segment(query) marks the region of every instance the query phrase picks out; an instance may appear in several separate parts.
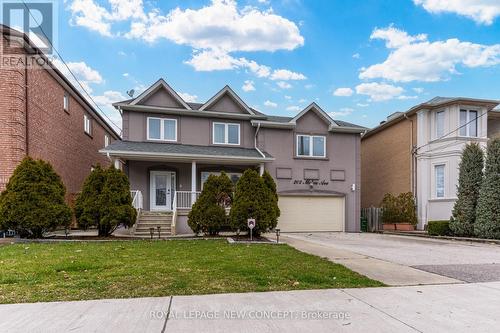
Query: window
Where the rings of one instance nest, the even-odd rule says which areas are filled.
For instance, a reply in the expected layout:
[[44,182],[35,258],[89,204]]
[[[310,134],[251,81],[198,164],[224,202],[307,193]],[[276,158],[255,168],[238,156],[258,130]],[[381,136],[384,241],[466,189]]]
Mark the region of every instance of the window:
[[477,125],[478,111],[472,110],[467,110],[461,109],[460,112],[460,136],[475,137],[477,137],[477,131],[478,133]]
[[176,141],[177,141],[177,119],[172,119],[156,118],[148,117],[147,130],[147,136],[148,140]]
[[108,135],[105,135],[104,138],[104,147],[107,147],[110,143],[110,139]]
[[91,119],[86,115],[84,115],[84,131],[89,135],[91,135],[92,127]]
[[297,156],[302,157],[326,157],[326,137],[324,136],[297,135]]
[[63,107],[65,111],[69,112],[69,96],[67,92],[64,93],[63,102]]
[[240,145],[240,125],[232,123],[213,123],[213,144],[219,144]]
[[435,165],[435,194],[437,198],[443,198],[445,195],[445,165],[443,164],[441,165]]
[[444,134],[444,125],[445,115],[444,111],[440,111],[436,113],[436,138],[439,138],[443,136]]
[[[203,189],[203,185],[206,181],[210,175],[220,176],[221,172],[201,172],[201,185]],[[243,173],[233,172],[226,172],[226,175],[230,178],[234,185],[235,184],[236,184],[239,179],[241,178],[242,174]]]

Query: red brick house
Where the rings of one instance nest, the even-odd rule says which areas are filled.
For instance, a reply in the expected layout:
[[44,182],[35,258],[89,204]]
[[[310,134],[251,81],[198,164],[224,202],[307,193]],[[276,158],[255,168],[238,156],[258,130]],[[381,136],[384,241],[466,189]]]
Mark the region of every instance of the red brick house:
[[109,165],[110,160],[97,151],[114,141],[120,139],[119,135],[115,132],[61,72],[49,64],[42,52],[31,43],[26,35],[0,24],[1,41],[0,49],[0,191],[4,189],[14,169],[25,156],[42,159],[51,163],[64,182],[69,196],[79,191],[85,179],[95,165]]

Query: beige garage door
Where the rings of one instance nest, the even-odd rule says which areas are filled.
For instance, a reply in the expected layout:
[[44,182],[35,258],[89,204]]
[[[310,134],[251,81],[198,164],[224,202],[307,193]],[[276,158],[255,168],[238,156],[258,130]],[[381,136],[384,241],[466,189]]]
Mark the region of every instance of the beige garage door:
[[278,227],[284,232],[302,232],[325,231],[344,231],[345,220],[344,207],[344,198],[338,197],[322,197],[300,196],[279,196],[279,206],[281,211],[281,215],[278,221]]

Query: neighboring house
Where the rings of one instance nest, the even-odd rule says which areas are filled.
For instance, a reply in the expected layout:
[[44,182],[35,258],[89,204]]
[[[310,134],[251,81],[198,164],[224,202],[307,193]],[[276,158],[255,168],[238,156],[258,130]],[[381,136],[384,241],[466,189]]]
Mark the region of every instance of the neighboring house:
[[467,143],[478,142],[484,149],[489,138],[500,136],[500,112],[493,110],[499,103],[499,101],[468,98],[451,98],[437,97],[403,112],[392,114],[383,122],[363,135],[361,147],[362,161],[362,207],[379,207],[385,193],[398,194],[404,192],[412,192],[416,199],[418,214],[418,227],[422,229],[429,220],[446,220],[450,218],[453,205],[456,199],[456,189],[458,181],[458,171],[462,150]]
[[153,223],[147,223],[163,215],[151,213],[156,211],[163,212],[165,232],[169,232],[170,222],[174,233],[190,233],[186,215],[208,176],[225,171],[235,183],[245,169],[268,170],[276,181],[281,211],[279,227],[283,231],[359,231],[360,189],[360,134],[366,129],[343,121],[334,121],[314,102],[294,117],[282,117],[265,115],[249,107],[228,85],[205,103],[186,103],[162,78],[135,99],[113,104],[123,115],[123,141],[113,143],[101,152],[123,162],[130,181],[132,190],[136,191],[135,206],[141,206],[140,197],[144,198],[142,205],[144,209],[136,233],[148,236]]
[[15,168],[25,156],[50,162],[61,177],[66,187],[68,199],[78,192],[94,165],[109,165],[111,160],[98,152],[102,147],[119,139],[119,135],[112,129],[61,72],[48,63],[44,55],[32,44],[24,34],[0,24],[1,39],[0,53],[0,191],[4,189]]

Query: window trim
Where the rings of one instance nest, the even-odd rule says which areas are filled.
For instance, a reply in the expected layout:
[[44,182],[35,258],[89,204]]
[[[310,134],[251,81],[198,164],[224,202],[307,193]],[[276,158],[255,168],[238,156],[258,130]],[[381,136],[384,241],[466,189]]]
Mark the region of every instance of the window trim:
[[[84,133],[85,133],[90,136],[92,136],[92,118],[90,117],[86,114],[84,114]],[[87,126],[88,123],[88,128]]]
[[68,92],[65,91],[63,97],[63,110],[68,113],[69,113],[70,100]]
[[[212,125],[212,144],[217,145],[230,145],[237,146],[241,145],[241,127],[240,123],[220,122],[213,122]],[[229,125],[236,125],[238,128],[238,143],[229,143]],[[217,125],[224,125],[224,142],[216,142],[215,139],[215,126]]]
[[[433,194],[434,198],[438,199],[442,199],[446,198],[446,163],[435,163],[437,164],[433,164],[434,184],[434,189]],[[443,195],[441,196],[438,195],[438,190],[437,173],[438,167],[442,167],[443,173]]]
[[[477,109],[472,108],[470,109],[465,108],[461,108],[459,109],[458,120],[458,126],[459,128],[458,132],[458,136],[462,137],[475,138],[479,138],[479,125],[480,111]],[[476,135],[471,137],[470,132],[470,124],[471,126],[470,120],[471,122],[470,113],[472,112],[476,112]],[[460,116],[462,111],[466,111],[466,121],[464,122],[467,124],[463,127],[466,131],[465,135],[463,135],[459,132],[462,130]]]
[[[171,118],[151,117],[147,117],[147,140],[152,141],[176,142],[177,142],[178,138],[178,122],[176,118]],[[151,138],[150,135],[150,127],[149,123],[150,119],[155,119],[160,120],[160,138]],[[175,137],[172,141],[172,139],[165,139],[164,126],[164,122],[167,121],[174,121],[175,123]]]
[[[303,158],[326,158],[326,136],[324,135],[313,135],[301,134],[297,134],[296,137],[296,157]],[[299,152],[299,137],[308,137],[310,138],[309,143],[309,155],[300,155]],[[314,138],[318,138],[317,137],[323,138],[323,155],[319,156],[320,155],[314,155]]]
[[[445,128],[445,117],[446,115],[445,110],[440,110],[442,111],[436,111],[435,116],[435,133],[436,139],[438,139],[442,138],[445,134],[446,129]],[[440,135],[438,132],[438,118],[441,113],[443,115],[442,122],[443,120],[442,128],[442,132]]]

